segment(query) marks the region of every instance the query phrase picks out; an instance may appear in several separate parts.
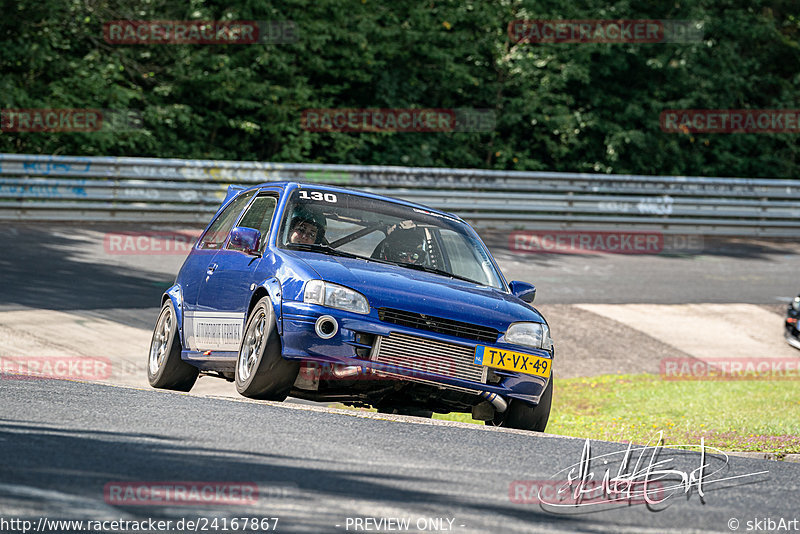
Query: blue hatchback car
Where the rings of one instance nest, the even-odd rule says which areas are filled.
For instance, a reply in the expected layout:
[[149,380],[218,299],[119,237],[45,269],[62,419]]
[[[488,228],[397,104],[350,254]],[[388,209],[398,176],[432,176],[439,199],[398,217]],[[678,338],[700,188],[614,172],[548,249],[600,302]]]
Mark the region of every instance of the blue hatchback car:
[[174,284],[163,296],[148,359],[148,380],[153,387],[189,391],[201,373],[234,381],[239,394],[252,398],[282,401],[288,396],[316,401],[375,407],[380,411],[431,417],[432,413],[466,412],[490,425],[544,431],[549,416],[553,387],[553,347],[547,323],[531,304],[536,293],[533,284],[506,281],[480,236],[460,217],[423,206],[363,192],[319,185],[279,182],[248,188],[230,186],[226,199],[185,260]]

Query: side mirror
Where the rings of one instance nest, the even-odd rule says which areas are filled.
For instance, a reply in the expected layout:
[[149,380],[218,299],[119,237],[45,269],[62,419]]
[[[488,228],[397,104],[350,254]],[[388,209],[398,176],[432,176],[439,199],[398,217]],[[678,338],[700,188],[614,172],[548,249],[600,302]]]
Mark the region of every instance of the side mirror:
[[511,281],[510,286],[512,294],[525,302],[533,303],[536,293],[536,289],[534,285],[526,282],[518,281]]
[[244,227],[235,227],[231,232],[230,245],[233,249],[242,251],[248,254],[259,255],[258,251],[261,237],[260,232],[256,229]]

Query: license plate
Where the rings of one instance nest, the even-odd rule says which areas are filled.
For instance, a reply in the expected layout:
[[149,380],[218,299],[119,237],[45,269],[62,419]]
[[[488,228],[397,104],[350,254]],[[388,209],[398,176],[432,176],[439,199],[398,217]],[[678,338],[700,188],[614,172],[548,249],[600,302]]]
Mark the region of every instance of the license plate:
[[489,367],[518,372],[548,378],[551,373],[551,360],[549,359],[512,351],[489,347],[481,346],[477,346],[474,361],[475,365],[481,365]]

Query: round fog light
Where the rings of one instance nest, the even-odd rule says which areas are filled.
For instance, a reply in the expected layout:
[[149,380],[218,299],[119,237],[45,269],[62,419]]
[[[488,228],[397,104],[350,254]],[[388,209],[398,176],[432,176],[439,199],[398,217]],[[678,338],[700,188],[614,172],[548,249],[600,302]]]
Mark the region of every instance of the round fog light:
[[318,336],[323,339],[328,339],[334,336],[338,330],[338,324],[334,317],[327,315],[323,315],[316,320],[315,327],[315,331]]

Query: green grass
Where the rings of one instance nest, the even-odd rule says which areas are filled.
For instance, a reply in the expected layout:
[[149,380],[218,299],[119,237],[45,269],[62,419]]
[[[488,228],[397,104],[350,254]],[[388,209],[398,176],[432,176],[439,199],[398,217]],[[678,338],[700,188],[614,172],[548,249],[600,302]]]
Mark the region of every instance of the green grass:
[[795,380],[662,380],[658,375],[607,375],[598,377],[556,380],[553,406],[547,432],[555,434],[622,442],[645,443],[662,431],[665,445],[697,445],[704,436],[706,445],[729,451],[751,451],[783,454],[800,452],[800,393]]
[[[552,434],[611,441],[643,444],[655,439],[659,431],[663,431],[664,446],[699,445],[702,436],[707,446],[729,451],[771,452],[780,455],[800,452],[800,390],[795,380],[696,380],[663,380],[657,375],[605,375],[590,378],[558,379],[555,384],[553,406],[547,431]],[[434,414],[437,419],[477,423],[467,414]]]

